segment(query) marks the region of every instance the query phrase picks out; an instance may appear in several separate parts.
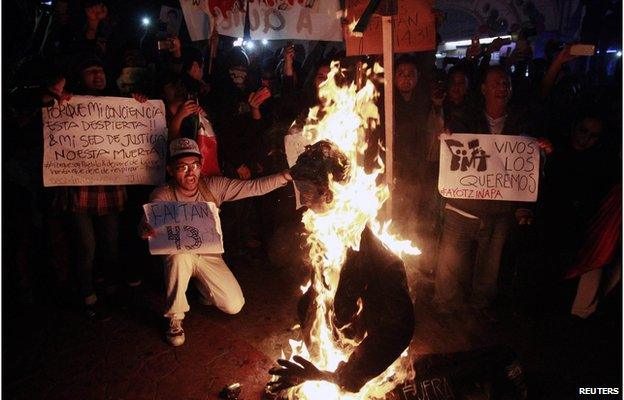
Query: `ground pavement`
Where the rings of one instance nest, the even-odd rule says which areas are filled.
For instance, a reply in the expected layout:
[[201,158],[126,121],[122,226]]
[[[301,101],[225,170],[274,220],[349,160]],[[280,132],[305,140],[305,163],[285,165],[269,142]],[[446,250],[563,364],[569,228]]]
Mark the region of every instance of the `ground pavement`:
[[[225,385],[237,382],[242,384],[241,399],[259,399],[268,376],[266,372],[290,338],[298,336],[289,329],[296,323],[295,310],[301,284],[305,283],[307,271],[291,266],[279,267],[264,263],[249,264],[238,261],[232,268],[245,293],[246,304],[241,313],[235,316],[226,315],[193,300],[184,323],[188,341],[182,347],[173,348],[163,341],[162,295],[158,280],[146,283],[135,302],[115,309],[112,321],[98,323],[86,320],[76,306],[51,299],[35,307],[13,307],[5,296],[3,322],[3,397],[7,399],[150,399],[215,399]],[[621,387],[621,304],[618,297],[603,314],[587,325],[566,325],[563,318],[546,314],[539,317],[519,314],[511,309],[502,309],[499,322],[483,321],[469,314],[451,318],[440,319],[432,313],[428,302],[431,292],[431,279],[411,270],[411,284],[416,300],[417,325],[411,352],[415,354],[457,351],[490,344],[505,344],[514,347],[525,367],[531,399],[558,399],[577,398],[574,394],[578,387]]]

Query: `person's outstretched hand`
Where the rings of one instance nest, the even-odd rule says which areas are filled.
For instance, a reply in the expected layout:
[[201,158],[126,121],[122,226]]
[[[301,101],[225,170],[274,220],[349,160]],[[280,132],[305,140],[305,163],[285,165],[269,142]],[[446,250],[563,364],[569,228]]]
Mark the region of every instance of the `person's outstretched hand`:
[[179,107],[176,113],[177,117],[179,114],[179,118],[183,119],[193,114],[200,114],[204,115],[205,114],[201,107],[197,103],[196,101],[192,100],[188,100]]
[[[51,97],[55,100],[61,105],[66,101],[70,100],[72,96],[72,93],[65,91],[66,79],[61,77],[54,83],[47,87],[47,95]],[[46,97],[44,100],[45,102],[50,97]]]
[[570,54],[571,46],[572,45],[566,45],[555,57],[552,63],[560,66],[570,61],[579,57],[579,56],[574,55]]
[[247,165],[245,164],[241,164],[236,170],[239,179],[244,180],[249,180],[251,177],[251,171]]
[[137,92],[130,93],[134,99],[140,103],[145,103],[147,100],[148,102],[148,96],[144,94]]
[[108,11],[106,6],[102,3],[98,3],[85,8],[85,12],[88,22],[93,23],[98,23],[107,17]]
[[173,36],[170,40],[171,44],[171,48],[169,50],[175,58],[180,58],[181,56],[181,43],[180,39],[176,36]]
[[277,376],[277,380],[267,383],[268,390],[275,393],[280,391],[300,384],[306,381],[315,380],[323,380],[330,381],[331,373],[319,370],[311,362],[300,356],[293,356],[293,362],[283,359],[278,359],[277,362],[281,367],[274,367],[269,370],[269,374]]
[[257,91],[250,94],[248,98],[248,103],[252,109],[258,109],[262,103],[271,97],[271,93],[269,89],[264,86]]

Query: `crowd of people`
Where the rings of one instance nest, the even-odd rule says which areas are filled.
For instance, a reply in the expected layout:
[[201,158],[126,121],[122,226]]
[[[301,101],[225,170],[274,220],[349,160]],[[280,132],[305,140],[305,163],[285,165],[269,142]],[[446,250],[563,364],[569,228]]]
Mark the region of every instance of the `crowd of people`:
[[[226,261],[260,264],[268,262],[267,251],[279,226],[300,224],[301,210],[297,211],[283,143],[284,136],[304,123],[309,108],[319,103],[318,88],[328,75],[332,59],[354,68],[357,59],[319,41],[306,54],[302,46],[285,45],[277,50],[246,51],[225,37],[194,43],[157,29],[147,30],[137,43],[114,34],[114,18],[105,4],[89,0],[78,15],[70,14],[58,3],[48,16],[48,24],[35,33],[5,82],[3,117],[4,141],[5,260],[13,297],[24,303],[42,301],[41,286],[80,297],[87,317],[99,320],[110,319],[110,299],[141,286],[145,267],[154,262],[141,239],[149,236],[150,228],[141,221],[143,203],[160,200],[195,201],[200,198],[220,204]],[[433,305],[443,315],[472,312],[488,320],[494,319],[501,278],[512,269],[522,290],[535,290],[535,281],[545,288],[564,277],[583,277],[572,313],[583,319],[590,316],[601,297],[621,276],[621,239],[579,252],[606,232],[618,238],[621,230],[621,202],[612,200],[621,194],[621,58],[613,66],[605,61],[608,54],[585,57],[572,56],[569,45],[550,45],[544,58],[534,59],[531,52],[514,52],[494,66],[490,58],[504,43],[498,39],[487,45],[472,45],[465,58],[448,60],[436,68],[435,52],[397,55],[394,73],[395,97],[394,167],[396,181],[392,188],[396,223],[406,237],[417,238],[424,252],[419,268],[434,279]],[[42,182],[42,107],[67,101],[76,95],[132,97],[138,102],[154,99],[164,100],[170,148],[167,170],[172,183],[159,188],[144,186],[80,186],[45,188]],[[531,204],[499,201],[443,199],[437,189],[441,133],[482,133],[534,136],[542,152],[538,201]],[[245,303],[240,287],[222,257],[177,255],[165,259],[167,339],[174,346],[185,342],[181,322],[189,308],[185,293],[191,276],[198,279],[201,299],[229,313],[237,313]],[[613,69],[610,74],[584,74],[596,65]],[[379,131],[371,133],[371,144],[379,140]]]

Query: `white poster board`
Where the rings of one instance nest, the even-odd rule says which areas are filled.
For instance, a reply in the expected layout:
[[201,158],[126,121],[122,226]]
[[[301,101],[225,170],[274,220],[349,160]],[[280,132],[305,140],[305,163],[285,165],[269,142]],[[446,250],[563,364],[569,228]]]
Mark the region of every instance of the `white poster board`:
[[182,17],[181,10],[163,5],[160,12],[159,16],[159,20],[166,25],[166,31],[168,35],[175,36],[179,36],[179,32],[182,21]]
[[212,32],[212,24],[210,17],[207,13],[208,7],[208,0],[180,0],[180,3],[191,41],[197,41],[209,39]]
[[539,182],[540,150],[536,139],[531,137],[496,134],[443,134],[440,138],[440,156],[438,190],[443,197],[462,199],[520,201],[533,202],[537,200]]
[[211,202],[155,202],[143,205],[144,212],[147,222],[155,231],[156,235],[149,238],[149,247],[151,255],[162,255],[182,253],[207,254],[219,254],[224,253],[221,226],[217,206]]
[[343,41],[340,20],[342,14],[338,0],[273,1],[252,0],[249,4],[250,36],[254,40],[266,39],[270,40],[289,39],[335,41]]
[[131,98],[80,96],[76,96],[61,105],[57,103],[50,107],[43,108],[43,138],[44,144],[43,171],[44,187],[57,186],[125,185],[132,184],[157,185],[163,183],[165,176],[167,133],[164,105],[161,100],[151,100],[141,103]]
[[[296,162],[299,155],[305,151],[305,146],[313,144],[313,142],[305,137],[300,129],[299,130],[294,124],[289,130],[289,134],[284,136],[284,143],[287,160],[289,167],[292,167]],[[297,187],[297,183],[294,181],[294,188],[296,203],[296,210],[302,207],[300,200],[300,193]]]

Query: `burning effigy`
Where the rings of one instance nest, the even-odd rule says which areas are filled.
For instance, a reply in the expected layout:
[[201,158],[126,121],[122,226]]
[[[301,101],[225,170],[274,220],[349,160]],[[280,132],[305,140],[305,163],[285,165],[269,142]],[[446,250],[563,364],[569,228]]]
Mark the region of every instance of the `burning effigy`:
[[281,392],[284,397],[300,399],[358,399],[381,398],[398,384],[411,377],[412,370],[407,350],[414,329],[414,315],[403,262],[400,257],[404,254],[418,255],[420,251],[407,240],[400,240],[390,233],[390,221],[382,222],[378,214],[390,194],[389,188],[378,179],[385,169],[379,158],[373,171],[364,167],[364,156],[367,146],[366,134],[379,124],[379,113],[375,101],[378,95],[373,81],[380,79],[381,67],[366,68],[366,80],[360,89],[348,79],[346,71],[334,62],[327,80],[319,88],[320,105],[311,109],[301,134],[308,144],[291,170],[301,204],[308,207],[303,216],[313,277],[302,288],[304,295],[298,307],[303,336],[301,341],[291,340],[290,360],[279,360],[280,367],[270,370],[275,377],[268,385],[273,392]]

